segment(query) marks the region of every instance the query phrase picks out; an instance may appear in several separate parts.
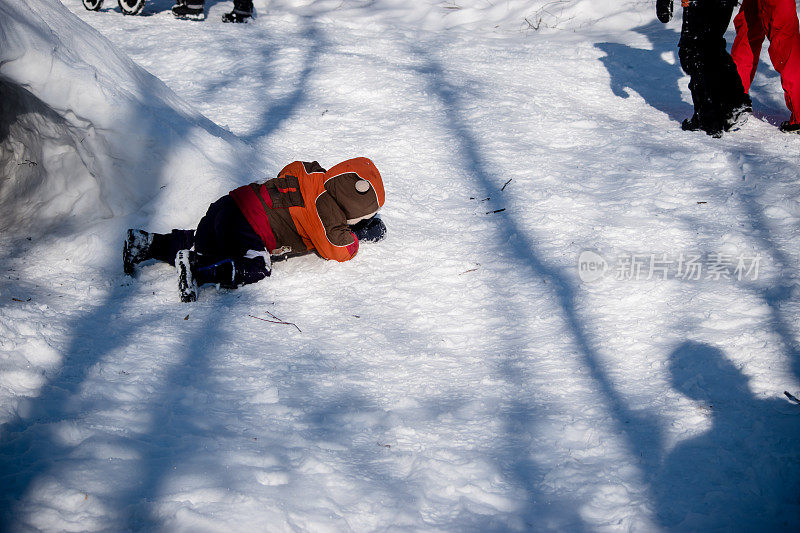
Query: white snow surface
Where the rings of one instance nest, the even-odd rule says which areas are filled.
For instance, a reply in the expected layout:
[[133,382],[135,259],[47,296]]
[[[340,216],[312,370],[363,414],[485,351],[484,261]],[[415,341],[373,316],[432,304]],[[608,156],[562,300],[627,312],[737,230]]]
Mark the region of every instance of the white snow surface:
[[[125,17],[111,0],[99,12],[87,12],[78,0],[0,0],[0,531],[797,531],[800,523],[800,409],[782,391],[800,395],[798,137],[779,133],[776,125],[787,116],[778,78],[765,53],[752,89],[755,113],[741,129],[717,139],[679,129],[692,109],[687,80],[676,60],[681,10],[667,26],[656,22],[651,1],[256,0],[257,17],[246,26],[220,23],[231,2],[208,1],[206,22],[175,21],[169,0],[150,0],[140,16]],[[121,241],[128,226],[157,231],[194,227],[210,203],[236,186],[271,176],[292,160],[318,160],[324,167],[357,155],[371,157],[386,180],[385,241],[364,244],[354,260],[341,264],[307,256],[276,263],[270,279],[232,291],[204,287],[196,304],[179,304],[171,266],[145,262],[132,280],[121,273]],[[605,278],[588,284],[579,277],[578,256],[588,249],[609,261]],[[758,260],[758,273],[713,275],[714,254]],[[700,279],[677,275],[678,259],[701,254]],[[633,254],[646,265],[642,276],[624,269]],[[649,261],[674,261],[669,271],[658,271]]]

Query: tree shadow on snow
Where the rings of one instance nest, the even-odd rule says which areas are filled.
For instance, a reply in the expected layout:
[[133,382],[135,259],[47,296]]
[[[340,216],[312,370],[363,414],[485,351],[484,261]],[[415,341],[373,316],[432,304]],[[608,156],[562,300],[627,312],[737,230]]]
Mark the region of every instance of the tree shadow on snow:
[[[403,517],[410,515],[409,510],[418,508],[425,489],[421,483],[397,469],[397,454],[404,453],[390,443],[393,416],[367,395],[352,388],[337,390],[323,385],[338,379],[336,375],[349,376],[356,375],[364,369],[349,369],[346,360],[329,361],[327,356],[307,352],[297,359],[304,365],[301,372],[278,374],[275,380],[285,383],[286,397],[281,404],[302,413],[288,430],[297,431],[299,437],[309,443],[302,457],[294,460],[290,467],[301,484],[313,483],[313,471],[307,474],[304,467],[317,461],[324,463],[338,476],[346,476],[350,481],[347,491],[357,495],[362,505],[374,507],[371,518],[386,527],[392,524],[385,521],[388,516]],[[353,508],[352,504],[340,503],[336,492],[326,486],[321,493],[306,493],[308,501],[291,503],[304,517],[325,516],[326,525],[335,530],[351,530],[355,521],[339,514],[338,508]],[[279,447],[286,447],[285,434],[282,439],[275,444]],[[302,523],[289,523],[293,528],[306,529]],[[334,508],[320,508],[319,503],[330,505],[333,501]],[[414,526],[419,525],[415,520],[410,520]],[[335,367],[332,373],[327,367]]]
[[[742,180],[730,187],[716,186],[713,195],[720,198],[734,196],[741,205],[741,232],[754,242],[752,256],[760,255],[759,267],[755,274],[758,278],[751,281],[746,278],[739,282],[742,289],[756,295],[769,309],[767,321],[770,330],[777,335],[795,377],[800,381],[800,346],[797,329],[794,324],[794,316],[784,309],[784,305],[796,302],[799,286],[797,280],[797,263],[779,243],[771,222],[764,211],[769,205],[763,205],[761,189],[793,183],[796,161],[792,154],[779,156],[785,171],[783,175],[762,175],[749,169],[759,169],[765,160],[775,162],[775,153],[765,150],[760,144],[747,146],[747,152],[733,148],[728,154],[733,172],[742,176]],[[715,221],[706,217],[688,217],[684,221],[693,233],[706,228],[708,234],[720,231]],[[768,275],[774,271],[774,278],[764,277],[765,269]],[[776,389],[776,395],[783,391]]]
[[[66,499],[48,499],[47,490],[86,491],[86,498],[108,505],[109,514],[97,518],[104,521],[104,529],[124,529],[129,502],[123,500],[125,495],[151,492],[159,471],[169,466],[164,456],[171,452],[158,449],[163,426],[150,428],[151,435],[129,435],[124,427],[118,432],[114,421],[111,428],[85,427],[85,420],[115,408],[145,411],[149,408],[156,423],[163,422],[167,414],[154,405],[129,405],[137,401],[115,396],[119,375],[112,371],[107,376],[102,373],[123,364],[126,350],[148,350],[147,333],[152,324],[170,319],[170,308],[143,309],[126,307],[130,299],[143,290],[135,281],[132,285],[122,273],[120,254],[114,253],[114,261],[96,270],[111,287],[95,305],[88,298],[86,308],[77,310],[66,326],[70,339],[61,354],[61,367],[50,375],[35,397],[22,402],[15,418],[0,427],[0,530],[35,528],[44,508],[50,513],[70,513],[73,509]],[[145,441],[140,462],[92,461],[82,455],[83,437],[75,439],[71,427],[91,434],[90,451],[95,443],[106,444],[118,449],[137,449],[139,440]],[[195,125],[170,107],[154,108],[153,113],[175,128],[174,135],[165,136],[160,132],[151,132],[152,137],[175,143],[183,142]],[[156,179],[141,179],[141,188],[150,183],[154,190],[140,197],[153,199],[158,193],[158,183],[169,181],[163,169],[155,169]],[[203,369],[204,361],[199,336],[190,346],[187,362]],[[152,161],[152,154],[146,151],[139,154],[130,151],[125,155],[132,161]],[[161,82],[151,77],[141,77],[142,94]],[[203,125],[211,135],[231,136],[206,120]],[[130,368],[119,373],[127,375],[151,370]],[[120,233],[119,240],[111,245],[120,252],[124,235]],[[179,147],[159,146],[166,153],[177,151]],[[165,391],[159,398],[176,399]],[[174,370],[166,378],[177,380]],[[148,220],[139,219],[146,228]],[[232,174],[242,170],[231,168]]]
[[751,284],[750,289],[761,297],[770,310],[770,323],[772,331],[777,334],[790,361],[792,370],[796,378],[800,381],[800,343],[798,342],[794,316],[787,316],[782,306],[796,299],[799,287],[795,277],[797,271],[796,265],[775,241],[768,221],[755,195],[743,191],[740,195],[743,203],[747,220],[762,248],[768,251],[769,257],[775,261],[779,269],[776,283],[770,286],[765,286],[755,283]]
[[800,524],[800,465],[798,461],[797,442],[800,437],[797,408],[783,400],[754,398],[748,387],[748,379],[730,362],[722,351],[706,344],[685,341],[670,354],[669,367],[673,388],[694,402],[695,421],[698,426],[711,425],[707,429],[680,442],[667,456],[653,482],[657,518],[665,529],[697,531],[713,529],[795,531]]
[[748,234],[755,238],[759,249],[766,251],[768,255],[761,260],[772,260],[777,270],[776,280],[770,286],[756,280],[744,286],[760,297],[770,310],[769,321],[772,331],[778,335],[795,377],[800,381],[800,342],[798,342],[794,315],[788,315],[782,306],[796,300],[799,286],[796,279],[797,265],[790,255],[779,245],[769,220],[761,203],[758,189],[776,182],[792,183],[795,161],[793,157],[787,156],[783,167],[787,169],[785,176],[764,176],[759,184],[757,177],[750,175],[749,168],[758,168],[762,160],[774,159],[774,155],[765,152],[759,146],[753,146],[751,152],[738,154],[737,170],[742,176],[741,186],[735,193],[739,198],[743,207],[743,219],[749,229]]
[[240,137],[246,142],[252,143],[260,139],[264,139],[280,129],[284,123],[292,117],[297,109],[306,102],[307,94],[307,87],[310,82],[315,67],[327,43],[322,33],[311,18],[304,18],[304,29],[302,34],[309,43],[301,66],[294,77],[294,88],[287,94],[270,102],[259,115],[258,119],[254,121],[256,125],[251,133]]
[[[579,315],[576,303],[577,289],[572,281],[557,268],[549,265],[508,210],[496,213],[498,241],[519,243],[509,248],[512,260],[528,270],[533,279],[541,280],[549,286],[569,334],[564,353],[577,353],[579,365],[586,368],[612,418],[611,431],[621,437],[628,453],[642,469],[641,476],[643,480],[657,468],[661,431],[654,416],[632,410],[620,394],[600,361],[600,354],[591,341],[586,322]],[[520,426],[528,426],[537,416],[537,406],[520,391],[520,399],[502,412],[506,430],[498,447],[501,458],[501,468],[516,485],[528,493],[528,506],[518,513],[528,527],[537,528],[549,523],[572,530],[591,529],[578,514],[580,503],[560,495],[548,494],[540,483],[545,470],[530,457],[530,436],[520,432]],[[414,46],[411,53],[420,63],[411,69],[424,81],[429,93],[439,100],[445,111],[446,127],[456,141],[453,158],[463,162],[463,169],[484,197],[492,196],[503,185],[502,178],[494,174],[484,157],[478,141],[465,118],[461,88],[450,81],[447,72],[424,46]],[[506,380],[513,383],[518,379],[513,362],[498,369],[498,373]]]
[[[224,316],[232,311],[222,307],[222,302],[200,303],[185,307],[191,322],[174,317],[180,349],[167,364],[158,389],[139,407],[149,415],[149,423],[141,433],[133,436],[126,444],[137,456],[135,482],[119,488],[119,492],[108,497],[108,507],[120,510],[120,530],[130,531],[151,530],[167,527],[163,521],[167,513],[159,512],[158,506],[187,505],[181,501],[183,494],[200,490],[235,495],[239,488],[236,473],[230,470],[224,456],[225,451],[245,450],[254,444],[250,435],[235,433],[236,423],[247,419],[247,414],[242,407],[242,395],[234,383],[225,384],[219,372],[229,357],[237,333],[229,328]],[[220,448],[219,442],[227,442],[232,447]]]

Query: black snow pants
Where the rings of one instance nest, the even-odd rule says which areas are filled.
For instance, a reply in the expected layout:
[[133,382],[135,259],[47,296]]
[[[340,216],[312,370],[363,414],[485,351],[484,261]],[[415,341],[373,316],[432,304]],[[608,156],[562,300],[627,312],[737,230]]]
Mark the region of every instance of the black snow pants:
[[[173,229],[170,234],[155,234],[151,250],[152,256],[156,259],[174,264],[175,258],[179,250],[194,248],[196,254],[195,275],[200,283],[209,283],[220,282],[218,274],[230,272],[232,267],[236,274],[236,284],[245,284],[257,282],[270,274],[270,268],[264,257],[254,256],[253,252],[267,254],[263,243],[247,221],[231,197],[226,195],[210,205],[205,216],[199,222],[196,230]],[[220,274],[224,277],[230,279],[229,274]]]
[[721,133],[733,110],[749,102],[735,64],[727,50],[724,35],[730,23],[736,0],[689,0],[689,6],[684,8],[681,36],[679,43],[679,55],[681,66],[690,77],[689,88],[691,92],[694,106],[694,115],[692,120],[697,122],[701,129],[709,133]]

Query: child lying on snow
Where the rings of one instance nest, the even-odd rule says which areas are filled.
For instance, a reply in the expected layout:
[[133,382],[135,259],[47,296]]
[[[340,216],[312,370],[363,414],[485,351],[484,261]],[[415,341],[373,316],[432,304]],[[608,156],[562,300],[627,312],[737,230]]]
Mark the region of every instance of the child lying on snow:
[[132,275],[136,264],[149,259],[155,259],[175,264],[180,296],[183,303],[197,300],[198,286],[207,283],[218,283],[228,289],[256,282],[271,274],[271,256],[286,257],[316,251],[321,257],[342,262],[355,257],[360,241],[377,241],[383,238],[386,230],[382,221],[375,215],[386,199],[380,174],[372,161],[366,158],[356,158],[338,164],[326,171],[316,161],[311,163],[297,161],[288,165],[273,179],[240,187],[212,203],[195,230],[173,230],[168,234],[149,233],[143,230],[129,229],[123,248],[124,273]]

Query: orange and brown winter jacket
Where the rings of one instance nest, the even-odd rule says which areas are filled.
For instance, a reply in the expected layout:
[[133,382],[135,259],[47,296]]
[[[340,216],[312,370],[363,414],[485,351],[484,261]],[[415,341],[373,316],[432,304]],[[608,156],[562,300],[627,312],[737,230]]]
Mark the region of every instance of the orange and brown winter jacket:
[[265,249],[273,255],[289,254],[293,255],[316,251],[322,258],[343,261],[351,259],[358,251],[358,240],[349,227],[361,219],[374,215],[385,202],[384,188],[380,174],[372,161],[366,158],[355,158],[338,164],[326,171],[315,161],[311,163],[296,161],[288,165],[274,178],[261,183],[253,183],[237,188],[229,193],[249,223],[264,243]]

